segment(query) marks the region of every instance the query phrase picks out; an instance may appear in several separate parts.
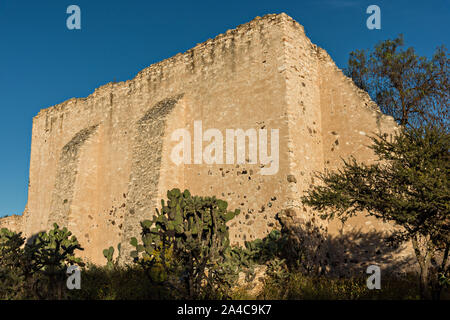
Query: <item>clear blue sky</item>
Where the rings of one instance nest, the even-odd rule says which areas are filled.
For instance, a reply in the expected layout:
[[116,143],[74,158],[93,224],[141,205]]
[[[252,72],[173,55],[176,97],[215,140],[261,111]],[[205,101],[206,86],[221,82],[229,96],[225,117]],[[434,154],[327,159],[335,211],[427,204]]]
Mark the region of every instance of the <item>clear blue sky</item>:
[[[415,47],[419,54],[430,56],[438,45],[444,44],[450,49],[450,0],[298,0],[290,1],[284,0],[168,1],[138,0],[119,1],[109,0],[38,0],[1,0],[0,5],[0,184],[0,215],[21,213],[25,206],[27,197],[32,118],[42,109],[74,97],[86,97],[97,87],[114,80],[121,81],[133,78],[138,71],[156,62],[187,50],[195,45],[259,16],[271,13],[285,12],[303,25],[312,42],[326,49],[340,68],[345,67],[349,52],[353,50],[372,47],[378,41],[404,34],[407,45]],[[73,3],[81,8],[82,30],[71,31],[66,28],[66,8]],[[381,8],[381,30],[367,30],[365,9],[373,3]]]

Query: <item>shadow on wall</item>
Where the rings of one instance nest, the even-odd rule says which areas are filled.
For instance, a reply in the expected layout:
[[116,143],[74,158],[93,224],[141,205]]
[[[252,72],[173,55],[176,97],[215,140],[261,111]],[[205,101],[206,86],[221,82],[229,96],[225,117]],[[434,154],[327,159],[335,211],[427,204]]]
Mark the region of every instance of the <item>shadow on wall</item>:
[[326,250],[326,256],[329,266],[330,274],[342,276],[365,275],[368,266],[373,265],[379,265],[382,269],[384,273],[390,276],[398,276],[412,270],[412,267],[416,262],[413,256],[402,256],[401,254],[404,249],[402,245],[391,242],[389,236],[384,233],[375,231],[365,232],[359,230],[344,233],[337,236],[328,236],[324,243]]
[[39,231],[33,234],[26,238],[26,245],[32,245],[37,237],[38,237],[40,233],[45,232],[47,232],[47,230],[43,230]]
[[404,255],[404,245],[391,242],[389,234],[377,231],[362,232],[359,230],[342,233],[336,236],[327,235],[326,229],[312,222],[299,221],[292,209],[287,209],[276,216],[282,227],[281,234],[288,239],[281,253],[290,265],[296,264],[305,272],[334,277],[343,277],[366,276],[367,267],[371,265],[379,265],[384,274],[391,276],[400,276],[412,271],[416,265],[416,261],[413,255]]

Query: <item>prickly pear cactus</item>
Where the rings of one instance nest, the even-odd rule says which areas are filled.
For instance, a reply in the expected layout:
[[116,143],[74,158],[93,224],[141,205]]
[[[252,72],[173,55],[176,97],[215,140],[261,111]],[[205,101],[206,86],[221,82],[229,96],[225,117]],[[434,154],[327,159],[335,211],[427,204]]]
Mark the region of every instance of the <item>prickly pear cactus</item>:
[[119,243],[117,247],[118,251],[118,255],[116,258],[116,260],[114,260],[114,249],[111,245],[108,249],[104,249],[103,252],[104,257],[107,259],[107,263],[106,265],[108,269],[112,269],[116,266],[117,266],[119,262],[118,262],[121,251],[121,244]]
[[107,267],[110,269],[112,269],[114,265],[113,263],[113,259],[114,249],[112,246],[108,248],[110,249],[104,249],[103,252],[104,257],[107,259]]
[[76,264],[80,266],[84,265],[80,258],[75,257],[75,250],[83,250],[76,237],[65,227],[61,229],[55,222],[51,231],[39,233],[34,239],[31,244],[26,246],[26,251],[32,261],[33,266],[36,271],[43,269],[64,269],[67,265]]
[[225,250],[229,245],[229,235],[226,223],[239,214],[239,210],[231,211],[227,211],[228,202],[212,197],[192,197],[187,189],[182,194],[178,188],[167,192],[168,201],[161,200],[161,212],[157,208],[157,213],[152,220],[146,220],[141,222],[143,243],[139,245],[136,238],[131,238],[131,245],[137,249],[131,253],[132,257],[136,259],[140,256],[150,259],[154,254],[154,252],[161,248],[162,242],[169,242],[175,246],[175,249],[186,249],[197,244],[202,244],[211,249],[216,249]]
[[162,199],[160,210],[156,209],[156,214],[152,220],[141,221],[142,233],[140,244],[136,238],[132,238],[130,243],[136,249],[130,253],[134,261],[149,269],[157,266],[163,268],[168,275],[176,273],[183,278],[187,292],[187,297],[194,297],[201,289],[203,281],[215,274],[219,274],[224,272],[206,272],[206,270],[218,270],[226,266],[225,261],[226,253],[230,251],[230,245],[228,228],[226,224],[238,214],[240,210],[228,211],[228,202],[212,197],[204,197],[192,196],[188,190],[182,192],[178,189],[174,189],[167,192],[167,203]]

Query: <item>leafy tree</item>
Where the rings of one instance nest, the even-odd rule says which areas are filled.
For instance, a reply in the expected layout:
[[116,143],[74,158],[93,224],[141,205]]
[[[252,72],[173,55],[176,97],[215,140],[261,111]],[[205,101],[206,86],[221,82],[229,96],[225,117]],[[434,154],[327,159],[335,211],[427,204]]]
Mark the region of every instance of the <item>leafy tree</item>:
[[141,221],[142,231],[142,244],[139,244],[136,238],[131,238],[131,245],[137,249],[131,253],[135,261],[148,270],[150,277],[175,289],[181,297],[185,297],[190,299],[206,297],[227,298],[226,292],[236,278],[226,261],[231,249],[226,223],[239,214],[239,210],[227,211],[228,202],[212,197],[204,197],[192,196],[187,189],[182,194],[178,188],[167,192],[168,201],[166,205],[163,199],[161,205],[162,209],[150,220]]
[[350,57],[348,61],[348,67],[345,71],[346,75],[352,78],[356,85],[367,92],[378,105],[383,113],[390,115],[401,125],[417,127],[423,124],[430,123],[439,124],[444,128],[448,128],[449,122],[449,106],[450,84],[449,68],[450,64],[449,56],[444,46],[437,48],[432,58],[428,59],[417,55],[414,48],[410,47],[405,50],[403,36],[401,35],[395,39],[383,41],[376,45],[373,51],[359,50],[350,53]]
[[23,265],[23,246],[25,239],[21,233],[17,233],[4,228],[0,230],[0,299],[12,299],[18,297],[22,292],[22,285],[24,280]]
[[[379,160],[372,164],[358,163],[355,159],[345,160],[342,168],[334,172],[316,173],[322,183],[308,190],[302,201],[322,213],[322,218],[331,218],[336,217],[344,221],[349,217],[365,210],[368,214],[377,218],[393,222],[402,229],[396,234],[396,241],[411,241],[420,267],[420,288],[424,298],[431,298],[431,286],[434,286],[435,297],[438,297],[443,283],[449,274],[448,263],[450,240],[450,218],[449,214],[450,202],[449,194],[450,184],[449,172],[450,168],[449,155],[450,137],[447,132],[434,126],[428,126],[423,128],[407,129],[392,138],[382,134],[372,138],[373,143],[372,147]],[[436,273],[440,278],[440,283],[436,285],[437,280]],[[441,257],[441,263],[436,262]]]

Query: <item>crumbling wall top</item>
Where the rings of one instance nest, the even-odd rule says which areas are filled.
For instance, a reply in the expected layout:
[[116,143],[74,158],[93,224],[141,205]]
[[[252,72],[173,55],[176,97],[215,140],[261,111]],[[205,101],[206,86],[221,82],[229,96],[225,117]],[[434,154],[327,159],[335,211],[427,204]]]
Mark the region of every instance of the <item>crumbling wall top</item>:
[[95,89],[94,92],[87,97],[81,98],[72,98],[60,103],[41,110],[35,117],[36,119],[46,115],[58,114],[63,111],[71,105],[90,98],[112,92],[112,90],[119,90],[133,87],[136,81],[160,76],[166,70],[170,69],[179,64],[188,64],[192,63],[193,58],[197,56],[202,56],[214,46],[245,34],[254,30],[261,33],[266,29],[286,22],[291,23],[303,33],[305,29],[291,17],[284,13],[278,14],[268,14],[261,17],[258,16],[249,22],[238,26],[223,33],[218,35],[214,39],[209,39],[202,43],[199,43],[194,47],[188,50],[183,53],[179,53],[169,58],[153,64],[137,73],[133,79],[120,82],[110,82]]

